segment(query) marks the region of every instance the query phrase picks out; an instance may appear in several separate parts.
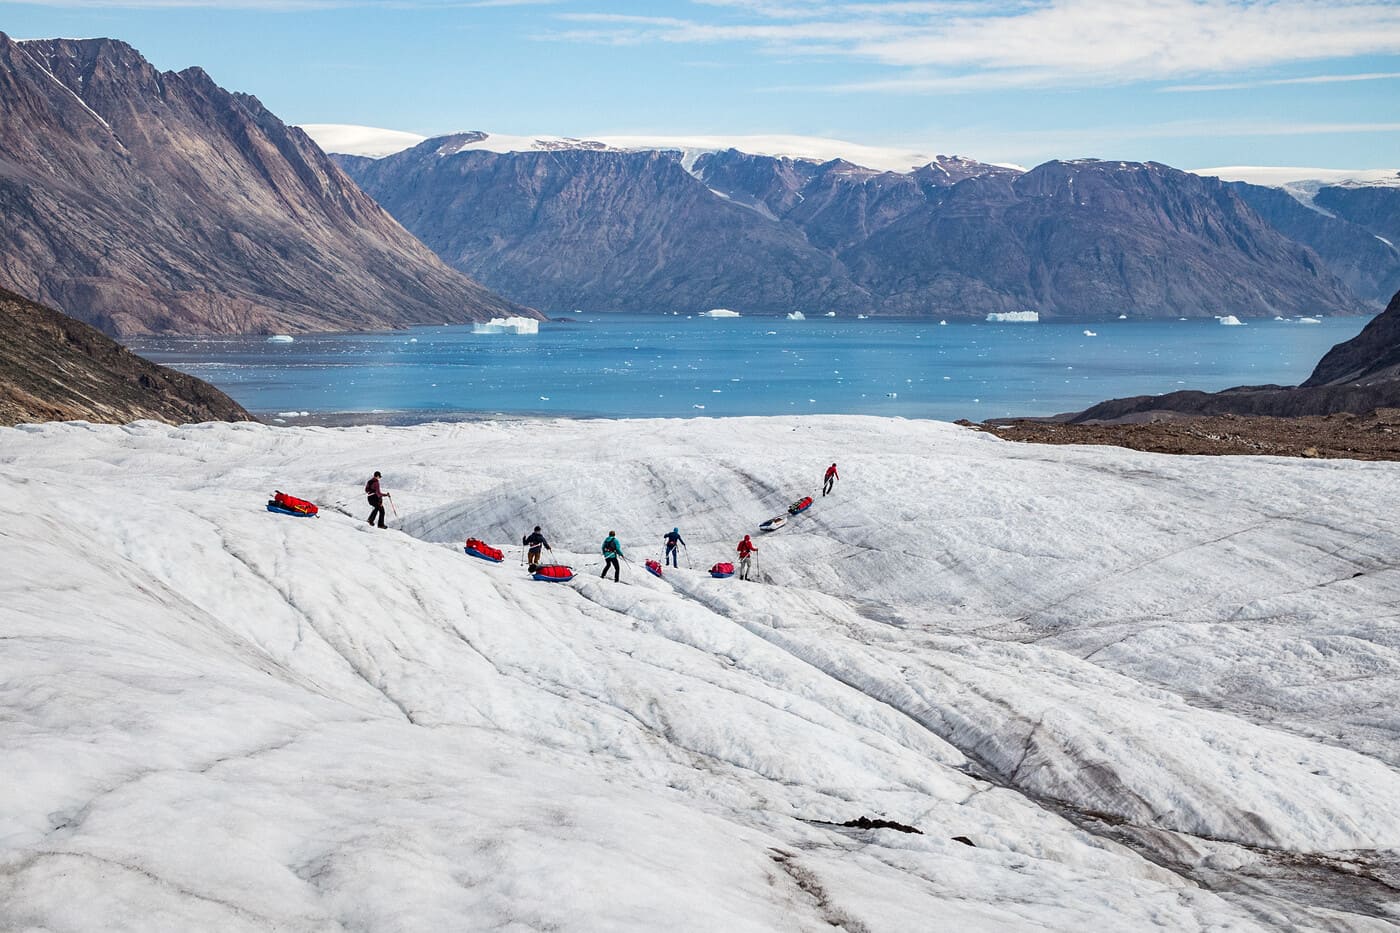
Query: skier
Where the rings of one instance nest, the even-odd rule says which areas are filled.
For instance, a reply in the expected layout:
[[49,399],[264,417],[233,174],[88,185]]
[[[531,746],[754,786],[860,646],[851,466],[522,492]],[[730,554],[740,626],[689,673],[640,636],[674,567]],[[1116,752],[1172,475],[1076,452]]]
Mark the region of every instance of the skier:
[[678,528],[673,528],[673,531],[663,536],[663,540],[665,544],[665,563],[678,568],[678,545],[684,545],[685,543],[679,533]]
[[824,497],[833,490],[834,483],[839,477],[836,463],[833,463],[826,471],[824,480],[823,493]]
[[527,564],[532,570],[540,564],[541,548],[547,549],[552,553],[552,548],[541,533],[541,527],[536,525],[532,533],[522,538],[522,546],[528,546]]
[[376,516],[378,528],[388,528],[384,521],[385,513],[383,498],[392,498],[387,494],[382,492],[381,485],[381,471],[375,471],[372,478],[365,485],[368,503],[373,507],[367,522],[372,526],[376,525]]
[[605,564],[600,578],[605,578],[607,571],[610,567],[614,570],[614,581],[619,583],[620,573],[619,559],[624,557],[620,543],[616,537],[614,531],[609,531],[607,536],[602,545],[602,553],[605,558]]
[[746,534],[743,540],[738,544],[737,549],[740,559],[740,577],[743,581],[749,579],[751,557],[758,549],[752,542],[750,536]]

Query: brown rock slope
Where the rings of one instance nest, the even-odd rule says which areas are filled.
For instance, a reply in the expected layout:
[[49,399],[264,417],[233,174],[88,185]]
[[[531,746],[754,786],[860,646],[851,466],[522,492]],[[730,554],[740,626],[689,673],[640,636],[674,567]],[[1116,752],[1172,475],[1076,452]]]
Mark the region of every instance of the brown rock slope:
[[196,378],[156,365],[134,354],[90,326],[0,288],[0,325],[6,338],[0,342],[0,425],[61,420],[124,423],[145,418],[175,423],[254,420],[250,414],[222,392]]
[[460,322],[524,311],[449,268],[354,185],[301,130],[286,125],[251,96],[224,91],[199,68],[160,73],[129,45],[111,39],[14,41],[0,32],[0,282],[114,334],[265,332],[379,328],[417,323]]

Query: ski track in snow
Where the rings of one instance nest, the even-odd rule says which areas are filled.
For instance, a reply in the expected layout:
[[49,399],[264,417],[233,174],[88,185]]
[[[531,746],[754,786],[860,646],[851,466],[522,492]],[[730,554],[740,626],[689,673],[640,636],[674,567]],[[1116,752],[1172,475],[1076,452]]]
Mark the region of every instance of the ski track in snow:
[[[1387,929],[1400,919],[1400,544],[1387,518],[1400,470],[1393,463],[1153,456],[1110,448],[1026,447],[939,423],[848,417],[668,421],[543,421],[330,429],[233,425],[96,427],[79,423],[0,429],[0,486],[14,513],[0,533],[0,925],[0,929],[546,929],[843,930],[1168,929]],[[514,543],[536,523],[579,575],[568,585],[531,582]],[[359,488],[379,468],[401,514],[387,533],[367,528]],[[843,474],[833,494],[770,535],[756,524],[812,493],[833,458]],[[707,576],[746,532],[758,543],[757,583]],[[679,524],[692,565],[653,579],[641,566]],[[261,506],[274,487],[324,504],[315,521],[270,515]],[[628,554],[621,585],[599,579],[598,544],[615,528]],[[863,815],[915,825],[922,835],[834,826]],[[507,549],[498,566],[462,554],[468,535]]]

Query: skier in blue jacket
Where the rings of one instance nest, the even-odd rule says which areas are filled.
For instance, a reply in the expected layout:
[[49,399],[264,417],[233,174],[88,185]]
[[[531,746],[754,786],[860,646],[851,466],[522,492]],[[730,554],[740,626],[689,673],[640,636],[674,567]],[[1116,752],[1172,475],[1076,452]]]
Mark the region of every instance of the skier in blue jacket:
[[602,553],[605,559],[605,564],[600,578],[605,578],[609,568],[613,569],[615,582],[619,582],[620,576],[620,568],[619,559],[624,558],[623,551],[614,531],[609,531],[607,536],[602,545]]
[[665,544],[665,563],[678,568],[678,546],[686,544],[685,543],[679,533],[678,528],[673,528],[673,531],[663,536],[663,540]]

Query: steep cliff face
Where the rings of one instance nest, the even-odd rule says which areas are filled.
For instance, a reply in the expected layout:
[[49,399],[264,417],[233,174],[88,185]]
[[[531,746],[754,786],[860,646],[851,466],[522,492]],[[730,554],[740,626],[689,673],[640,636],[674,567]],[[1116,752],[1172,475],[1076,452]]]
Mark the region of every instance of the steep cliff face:
[[0,425],[58,420],[122,423],[147,418],[174,423],[252,420],[252,416],[222,392],[196,378],[146,361],[91,327],[0,288],[0,389]]
[[199,68],[160,73],[127,44],[108,39],[16,41],[0,35],[0,282],[118,335],[160,332],[194,333],[373,328],[425,322],[462,321],[521,310],[446,266],[363,193],[298,129],[287,126],[252,97],[224,91]]
[[700,311],[720,305],[774,313],[800,307],[865,306],[869,299],[849,281],[838,261],[810,245],[800,231],[714,193],[684,169],[674,153],[568,150],[503,154],[459,148],[469,137],[442,137],[381,160],[341,160],[361,186],[445,260],[517,300],[548,309]]
[[1383,312],[1375,318],[1355,337],[1332,348],[1323,358],[1303,386],[1307,387],[1378,382],[1400,379],[1400,292],[1397,292]]
[[1400,178],[1387,185],[1334,185],[1320,188],[1315,197],[1316,204],[1384,239],[1394,246],[1400,249]]
[[344,157],[340,164],[398,219],[451,263],[512,298],[554,309],[573,307],[697,310],[718,305],[759,312],[824,309],[896,314],[980,317],[991,311],[1035,310],[1048,317],[1271,315],[1360,312],[1366,307],[1312,251],[1266,224],[1225,184],[1150,163],[1052,162],[1027,172],[946,156],[912,172],[881,172],[838,160],[822,163],[725,151],[702,155],[687,172],[678,153],[566,150],[498,153],[467,149],[475,135],[436,139],[380,161]]
[[[1308,206],[1283,189],[1236,182],[1228,184],[1263,220],[1289,238],[1312,249],[1357,296],[1378,306],[1400,288],[1400,251],[1397,247],[1368,228],[1326,208]],[[1387,188],[1370,187],[1355,189],[1358,194],[1347,205],[1362,216],[1386,199]],[[1331,201],[1331,192],[1343,190],[1331,187],[1318,189],[1324,202]]]

